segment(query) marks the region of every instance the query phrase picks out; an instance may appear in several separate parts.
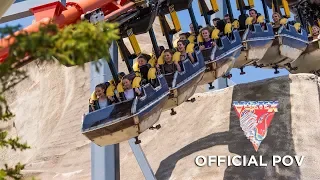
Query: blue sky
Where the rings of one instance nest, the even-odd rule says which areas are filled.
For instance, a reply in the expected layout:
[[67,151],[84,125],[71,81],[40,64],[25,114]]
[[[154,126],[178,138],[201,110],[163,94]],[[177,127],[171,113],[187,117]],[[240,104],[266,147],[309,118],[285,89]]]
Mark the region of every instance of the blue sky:
[[[231,80],[238,84],[241,83],[245,83],[264,79],[273,77],[286,75],[289,74],[287,70],[283,70],[279,69],[280,73],[276,75],[274,74],[274,70],[272,69],[264,69],[252,67],[246,67],[245,70],[246,74],[244,75],[239,75],[240,71],[239,69],[233,69],[231,72],[233,76]],[[189,31],[189,25],[191,22],[188,11],[184,10],[185,11],[178,12],[178,16],[179,16],[182,27],[182,31]],[[17,25],[19,24],[25,27],[31,24],[34,16],[30,16],[32,17],[29,17],[14,21],[4,24],[0,24],[0,28],[6,25]],[[203,25],[204,27],[205,24],[204,19],[200,14],[197,1],[195,0],[193,2],[193,7],[194,11],[198,24]],[[262,14],[264,15],[262,6],[261,1],[255,1],[255,9]],[[233,13],[235,18],[239,16],[241,14],[236,10],[236,6],[235,3],[232,4]],[[272,12],[269,8],[269,16],[271,17]],[[233,0],[229,0],[233,3],[235,1]],[[244,1],[247,2],[246,0]],[[221,14],[223,13],[218,13]]]

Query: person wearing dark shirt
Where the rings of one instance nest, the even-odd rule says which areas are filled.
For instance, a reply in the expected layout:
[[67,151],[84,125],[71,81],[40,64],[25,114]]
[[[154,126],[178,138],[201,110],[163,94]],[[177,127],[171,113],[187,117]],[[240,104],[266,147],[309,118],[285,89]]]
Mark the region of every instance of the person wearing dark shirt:
[[137,59],[140,73],[142,78],[142,84],[146,84],[148,81],[148,72],[151,67],[151,66],[152,65],[148,64],[148,60],[146,56],[147,55],[141,54]]
[[192,56],[192,52],[187,52],[187,42],[183,40],[179,40],[177,43],[177,49],[180,53],[180,61],[183,61],[189,58],[189,59],[191,62],[192,63],[196,62],[195,61],[194,57]]
[[273,30],[276,35],[278,31],[281,26],[280,22],[281,16],[279,13],[275,12],[276,13],[273,13],[272,17],[273,21],[274,21],[272,25],[273,25]]
[[222,20],[219,18],[215,18],[211,21],[213,22],[213,26],[216,28],[217,27],[218,21]]
[[174,77],[174,73],[177,71],[181,72],[181,68],[178,62],[174,62],[173,59],[173,54],[172,50],[168,49],[167,48],[164,52],[164,61],[165,61],[161,69],[161,73],[164,74],[167,81],[169,87],[172,87],[172,82]]
[[226,23],[231,23],[231,22],[229,14],[226,14],[224,17],[225,24]]

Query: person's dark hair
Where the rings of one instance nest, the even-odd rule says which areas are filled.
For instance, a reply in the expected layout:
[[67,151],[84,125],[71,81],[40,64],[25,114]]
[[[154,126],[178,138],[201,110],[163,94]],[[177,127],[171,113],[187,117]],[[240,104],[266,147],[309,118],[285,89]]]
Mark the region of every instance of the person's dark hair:
[[169,52],[172,56],[174,54],[172,50],[170,49],[166,49],[165,48],[164,53]]
[[213,21],[218,21],[222,19],[219,18],[215,18],[211,21],[215,22]]
[[143,53],[139,55],[137,59],[141,59],[139,58],[143,59],[148,62],[148,57],[146,57],[150,55],[144,54]]
[[160,51],[164,51],[165,50],[164,46],[159,46]]
[[124,72],[120,72],[119,71],[118,76],[120,79],[125,76],[125,73]]
[[225,14],[224,17],[229,17],[229,14]]
[[182,43],[186,48],[187,45],[187,41],[183,40],[180,40],[176,43],[179,44],[177,43]]
[[250,9],[249,12],[254,11],[258,16],[258,14],[257,10],[253,9]]
[[105,94],[107,87],[105,83],[101,83],[95,86],[97,87],[94,88],[101,88]]
[[191,34],[188,32],[184,33],[179,34],[179,36],[186,36],[187,40],[189,38]]
[[226,22],[222,20],[221,20],[217,22],[217,24],[216,28],[220,30],[220,32],[224,32],[224,28],[226,24]]
[[134,81],[132,80],[136,77],[135,73],[131,73],[129,74],[128,74],[122,77],[122,81],[124,79],[129,79],[127,80]]

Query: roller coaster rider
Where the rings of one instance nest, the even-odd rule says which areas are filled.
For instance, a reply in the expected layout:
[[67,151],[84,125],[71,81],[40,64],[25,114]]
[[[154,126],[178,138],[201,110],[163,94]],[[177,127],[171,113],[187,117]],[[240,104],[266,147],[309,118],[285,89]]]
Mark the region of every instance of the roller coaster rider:
[[164,52],[164,64],[162,65],[160,70],[162,74],[164,74],[165,77],[169,87],[172,87],[172,82],[174,78],[174,75],[176,71],[181,72],[181,68],[178,62],[177,61],[173,61],[173,54],[174,54],[172,50],[168,49],[167,48]]
[[316,25],[313,25],[312,28],[312,38],[313,40],[320,39],[320,27]]
[[209,48],[213,48],[211,47],[215,46],[215,41],[214,43],[213,39],[211,39],[210,35],[211,33],[209,28],[207,27],[204,28],[200,31],[202,32],[200,32],[203,39],[203,43],[200,44],[200,50],[203,50]]
[[142,82],[140,83],[145,84],[149,83],[148,82],[148,72],[151,67],[150,63],[149,65],[148,63],[148,59],[151,59],[147,57],[149,55],[144,54],[140,54],[142,55],[139,55],[137,59],[138,65],[139,70],[142,78]]
[[272,26],[273,24],[273,30],[276,34],[281,26],[280,22],[281,18],[281,16],[278,12],[274,12],[272,16],[273,21]]

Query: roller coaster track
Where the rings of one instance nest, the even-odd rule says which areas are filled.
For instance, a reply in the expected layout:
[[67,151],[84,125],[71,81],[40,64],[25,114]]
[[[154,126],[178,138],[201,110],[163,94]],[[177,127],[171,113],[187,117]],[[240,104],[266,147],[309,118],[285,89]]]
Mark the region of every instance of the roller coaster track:
[[[138,15],[140,10],[151,4],[158,3],[167,5],[167,0],[152,0],[150,4],[150,0],[84,0],[80,0],[75,2],[68,2],[65,7],[59,1],[42,5],[37,7],[31,8],[30,11],[34,14],[35,18],[35,22],[22,30],[15,33],[16,35],[24,31],[30,32],[38,32],[40,24],[48,24],[52,20],[51,22],[55,23],[58,27],[62,28],[68,25],[77,23],[81,18],[81,16],[89,12],[99,9],[103,12],[105,21],[112,22],[117,21],[115,22],[124,21],[121,23],[125,23],[134,18]],[[14,43],[15,39],[9,36],[0,40],[0,47],[3,49],[0,49],[0,64],[5,61],[8,56],[10,46]],[[25,58],[29,62],[33,60]],[[156,15],[160,15],[160,10]],[[24,63],[22,63],[20,67],[24,65]],[[268,3],[272,0],[267,0]],[[21,62],[25,60],[19,61]]]

